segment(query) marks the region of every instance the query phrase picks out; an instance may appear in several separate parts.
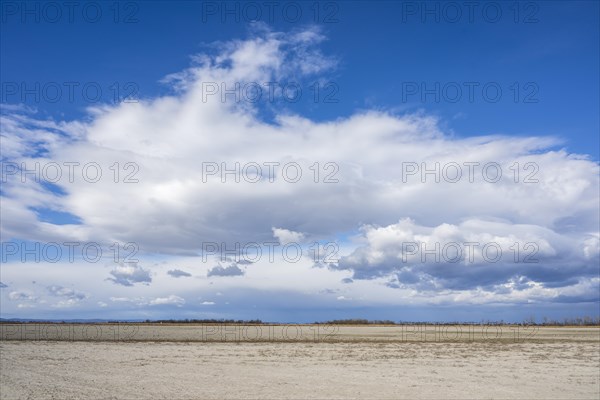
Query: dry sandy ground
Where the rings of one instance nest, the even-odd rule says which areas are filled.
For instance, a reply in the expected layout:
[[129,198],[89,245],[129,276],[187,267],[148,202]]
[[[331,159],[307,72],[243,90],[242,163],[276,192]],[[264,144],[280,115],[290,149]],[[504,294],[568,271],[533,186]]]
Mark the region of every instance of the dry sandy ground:
[[[6,330],[2,331],[0,346],[0,379],[2,399],[80,398],[85,399],[109,398],[120,399],[215,399],[234,398],[279,399],[354,398],[397,399],[597,399],[600,395],[600,331],[596,328],[546,328],[538,335],[519,340],[472,340],[448,340],[457,336],[444,336],[444,340],[402,340],[388,338],[398,327],[345,327],[337,340],[278,342],[222,341],[142,341],[81,341],[7,340]],[[15,339],[15,331],[11,330],[11,339]]]
[[472,325],[380,325],[358,326],[330,325],[245,325],[161,324],[4,324],[0,325],[0,340],[122,341],[185,342],[193,341],[254,342],[290,342],[411,342],[448,342],[499,341],[516,343],[534,341],[589,341],[600,342],[600,330],[596,327],[560,327]]

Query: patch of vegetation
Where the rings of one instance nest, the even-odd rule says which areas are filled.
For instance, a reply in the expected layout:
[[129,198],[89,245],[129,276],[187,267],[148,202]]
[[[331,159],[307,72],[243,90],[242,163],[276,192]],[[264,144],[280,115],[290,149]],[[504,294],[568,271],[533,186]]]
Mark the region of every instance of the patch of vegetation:
[[257,319],[251,320],[244,320],[222,319],[192,319],[176,320],[172,319],[166,320],[148,320],[148,319],[143,322],[148,323],[173,324],[183,324],[187,323],[196,324],[238,324],[249,325],[264,324],[261,320]]

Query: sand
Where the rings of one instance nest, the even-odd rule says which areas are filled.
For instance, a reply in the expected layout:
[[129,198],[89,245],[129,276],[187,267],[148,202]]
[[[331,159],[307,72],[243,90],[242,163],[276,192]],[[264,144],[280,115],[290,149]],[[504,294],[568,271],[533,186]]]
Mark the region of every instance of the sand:
[[[102,332],[112,332],[112,339],[103,339],[96,328],[88,328],[88,340],[78,340],[65,334],[61,340],[48,340],[40,335],[35,339],[31,325],[27,327],[28,336],[12,326],[1,326],[0,359],[1,399],[102,399],[222,399],[226,398],[265,399],[344,399],[349,398],[404,399],[594,399],[600,398],[600,330],[596,328],[540,328],[534,334],[516,339],[515,331],[502,327],[503,336],[468,334],[468,327],[460,327],[465,334],[458,337],[458,328],[436,336],[434,327],[403,329],[396,327],[340,327],[326,337],[316,336],[305,324],[293,338],[288,327],[288,340],[278,340],[276,332],[282,333],[285,327],[275,327],[272,337],[260,341],[240,333],[235,337],[233,328],[213,327],[199,340],[198,326],[157,326],[139,325],[135,335],[124,337],[134,331],[131,326],[115,331],[102,324]],[[230,334],[217,339],[217,332]]]

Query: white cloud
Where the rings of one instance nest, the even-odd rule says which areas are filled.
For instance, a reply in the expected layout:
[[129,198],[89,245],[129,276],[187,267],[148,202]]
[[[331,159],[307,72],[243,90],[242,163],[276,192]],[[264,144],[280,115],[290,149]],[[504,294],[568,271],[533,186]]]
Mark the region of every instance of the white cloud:
[[148,304],[148,301],[143,297],[137,297],[133,298],[127,297],[115,297],[113,296],[108,299],[112,302],[121,303],[129,303],[133,304],[137,306],[143,306]]
[[140,297],[109,297],[110,301],[117,303],[128,303],[135,306],[140,307],[148,306],[171,305],[175,305],[179,307],[183,306],[186,302],[185,299],[179,296],[171,294],[165,297],[157,297],[148,299],[142,296]]
[[304,240],[304,236],[301,232],[296,232],[285,229],[278,228],[272,227],[273,235],[279,242],[279,243],[283,245],[291,243],[300,243]]
[[240,276],[244,275],[244,271],[235,264],[225,267],[219,265],[212,268],[207,272],[207,277],[211,277],[216,276],[223,277]]
[[32,301],[35,302],[39,298],[32,293],[28,291],[11,291],[8,296],[10,300],[15,301]]
[[86,299],[88,297],[85,293],[79,292],[73,289],[55,285],[52,285],[47,288],[49,292],[52,296],[65,297],[71,299],[77,300],[78,301]]
[[51,286],[47,287],[49,294],[54,297],[62,297],[63,299],[59,301],[52,305],[52,307],[61,308],[73,307],[79,305],[83,301],[88,298],[88,295],[82,292],[77,291],[73,289],[60,286],[56,285]]
[[131,286],[136,283],[150,283],[152,279],[149,271],[144,269],[140,266],[134,263],[128,263],[126,264],[122,263],[115,267],[110,273],[113,277],[107,279],[117,284],[125,286]]
[[149,302],[150,305],[174,305],[181,306],[185,304],[185,300],[182,298],[178,296],[174,295],[170,295],[166,297],[159,297],[154,299]]
[[[336,64],[315,46],[325,38],[317,31],[309,30],[283,34],[259,29],[249,40],[226,42],[215,55],[196,56],[197,64],[164,80],[176,89],[175,94],[92,109],[88,119],[68,122],[38,119],[30,110],[7,108],[2,116],[3,156],[16,163],[79,162],[81,166],[93,161],[102,166],[104,179],[96,183],[86,182],[79,167],[71,184],[63,167],[63,179],[55,184],[66,193],[54,194],[36,182],[21,183],[19,175],[9,176],[2,193],[1,237],[46,241],[95,241],[109,247],[113,242],[138,244],[141,258],[156,254],[182,258],[200,255],[203,243],[224,243],[228,247],[277,239],[282,243],[336,239],[361,229],[355,243],[340,243],[348,251],[334,270],[316,269],[301,263],[277,269],[263,263],[243,271],[238,265],[202,269],[201,278],[163,281],[152,276],[185,276],[176,269],[155,274],[135,263],[118,264],[109,273],[113,288],[86,288],[86,293],[110,289],[110,302],[140,305],[183,304],[181,296],[151,297],[181,289],[191,291],[211,276],[245,275],[243,279],[216,279],[259,290],[270,284],[291,291],[313,290],[323,280],[357,292],[353,299],[365,296],[380,301],[393,287],[409,296],[437,294],[437,301],[493,301],[528,296],[551,299],[562,296],[589,297],[599,250],[598,164],[584,156],[568,153],[560,139],[547,137],[487,135],[466,138],[441,128],[440,120],[424,114],[399,114],[368,110],[330,121],[318,122],[273,106],[275,117],[271,123],[263,119],[257,104],[222,102],[219,96],[206,96],[204,83],[264,82],[291,78],[304,79],[330,69]],[[401,242],[435,243],[497,240],[506,249],[514,240],[538,243],[541,264],[536,268],[505,264],[478,269],[461,262],[443,271],[440,264],[418,263],[412,255],[407,266],[401,260]],[[223,181],[220,174],[202,177],[202,161],[233,168],[235,164],[258,163],[267,174],[265,163],[299,163],[303,176],[297,184],[285,181],[281,168],[276,169],[274,182],[262,178],[258,183]],[[463,180],[435,182],[430,174],[424,184],[419,174],[403,176],[403,165],[463,165]],[[81,224],[56,225],[39,220],[35,206],[72,213],[81,219]],[[115,183],[109,167],[119,162],[122,180],[129,171],[123,168],[128,162],[139,166],[135,183]],[[498,183],[487,182],[480,166],[496,162],[504,173]],[[14,291],[7,295],[12,301],[36,301],[34,294]],[[66,297],[65,304],[79,297],[63,287],[53,294]],[[530,171],[525,165],[535,166],[537,183],[522,182]],[[465,163],[480,163],[471,183]],[[514,164],[518,162],[519,182],[515,183]],[[332,173],[337,183],[322,182]],[[190,270],[197,264],[178,264]],[[115,290],[131,290],[126,297]]]
[[189,277],[193,276],[189,273],[188,272],[177,269],[175,269],[167,271],[167,274],[174,278],[185,277]]
[[126,297],[110,297],[110,300],[114,302],[126,302],[130,301],[130,299]]

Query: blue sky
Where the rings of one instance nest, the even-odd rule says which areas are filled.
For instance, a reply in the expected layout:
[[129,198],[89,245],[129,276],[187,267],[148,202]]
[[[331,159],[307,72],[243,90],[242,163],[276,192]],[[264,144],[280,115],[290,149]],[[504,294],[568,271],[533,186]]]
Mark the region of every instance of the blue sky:
[[[360,108],[422,109],[442,117],[449,127],[464,135],[475,135],[501,133],[515,135],[556,135],[567,139],[570,150],[598,157],[600,127],[598,117],[599,102],[598,53],[599,42],[598,3],[594,1],[573,2],[553,1],[522,3],[517,8],[510,2],[498,2],[502,15],[495,23],[495,8],[479,3],[473,8],[472,21],[467,7],[460,8],[462,17],[453,24],[454,11],[438,2],[430,2],[431,14],[422,15],[422,4],[418,2],[323,2],[319,7],[319,19],[329,21],[319,24],[328,38],[322,50],[340,58],[340,67],[325,78],[339,85],[339,93],[334,96],[338,103],[306,104],[302,111],[316,119],[329,119],[348,115]],[[120,19],[132,23],[114,23],[115,11],[106,5],[97,24],[86,22],[79,9],[74,10],[73,23],[68,23],[67,10],[63,8],[63,16],[58,23],[45,23],[40,5],[41,22],[35,24],[35,15],[25,15],[27,23],[19,23],[23,9],[4,16],[6,22],[2,24],[3,82],[82,82],[98,82],[103,90],[102,100],[112,101],[117,89],[113,84],[135,83],[142,97],[163,93],[167,88],[158,83],[165,75],[187,68],[190,56],[204,50],[203,44],[243,37],[254,11],[237,2],[239,13],[222,15],[221,2],[178,2],[173,8],[160,1],[132,3],[122,2]],[[276,30],[288,30],[315,21],[315,9],[311,3],[302,3],[302,18],[295,22],[293,8],[287,8],[290,17],[283,15],[283,2],[269,19],[269,10],[263,7],[261,21],[269,23]],[[454,92],[436,102],[433,94],[422,101],[420,94],[401,96],[402,84],[423,83],[429,88],[456,82],[465,90],[459,101],[453,104]],[[82,90],[76,90],[73,103],[65,92],[56,105],[43,100],[43,112],[75,116],[88,104],[83,98]],[[497,82],[503,91],[500,101],[493,103],[484,100],[481,87],[489,82]],[[464,81],[481,83],[473,102],[469,101]],[[23,96],[4,93],[3,101],[21,100]],[[237,10],[235,1],[226,7]],[[216,4],[217,10],[215,15],[210,7]],[[528,82],[538,86],[525,87]],[[89,96],[96,98],[92,88]],[[25,100],[35,101],[30,95]]]
[[[473,10],[458,2],[277,2],[272,15],[264,3],[139,1],[82,3],[71,11],[65,3],[31,2],[3,2],[1,12],[2,198],[2,315],[7,317],[146,318],[170,316],[256,318],[283,321],[308,321],[356,316],[375,319],[520,320],[527,317],[598,315],[598,163],[600,143],[600,10],[598,1],[475,2]],[[204,244],[264,243],[274,240],[280,244],[297,243],[307,253],[314,242],[333,243],[339,258],[330,263],[305,257],[298,262],[260,260],[251,264],[229,259],[198,260]],[[517,242],[521,257],[529,251],[537,255],[535,266],[509,260],[450,263],[412,257],[402,263],[407,243],[463,243],[475,240],[498,243],[512,257],[510,246]],[[405,180],[406,167],[467,162],[500,164],[504,178],[492,184],[481,177],[459,183]],[[73,262],[37,263],[22,257],[23,243],[73,242],[98,244],[107,256],[92,264],[79,252]],[[260,183],[236,182],[206,169],[238,163],[263,165]],[[264,162],[298,162],[304,177],[295,184],[279,178],[272,185],[265,174]],[[261,87],[262,98],[256,102],[206,94],[222,84]],[[11,168],[22,163],[44,169],[54,162],[61,166],[62,179],[37,181]],[[110,262],[117,242],[123,256],[135,244],[137,261]],[[103,174],[95,181],[80,171],[89,162]],[[300,87],[298,100],[289,100],[278,89]],[[64,162],[79,163],[73,181],[68,179]],[[274,84],[273,101],[269,100],[267,82]],[[189,273],[175,278],[174,269]],[[536,183],[523,182],[530,175]]]

